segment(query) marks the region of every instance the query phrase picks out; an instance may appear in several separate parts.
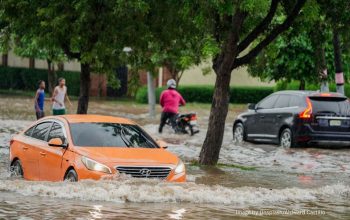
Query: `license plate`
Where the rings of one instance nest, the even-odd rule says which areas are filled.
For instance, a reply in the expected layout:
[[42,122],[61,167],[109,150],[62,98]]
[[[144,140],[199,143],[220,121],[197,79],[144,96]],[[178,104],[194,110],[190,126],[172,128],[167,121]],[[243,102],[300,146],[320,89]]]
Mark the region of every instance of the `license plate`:
[[341,126],[341,121],[339,120],[330,120],[329,123],[330,126]]
[[197,121],[195,120],[189,122],[191,123],[189,124],[193,125],[197,125]]

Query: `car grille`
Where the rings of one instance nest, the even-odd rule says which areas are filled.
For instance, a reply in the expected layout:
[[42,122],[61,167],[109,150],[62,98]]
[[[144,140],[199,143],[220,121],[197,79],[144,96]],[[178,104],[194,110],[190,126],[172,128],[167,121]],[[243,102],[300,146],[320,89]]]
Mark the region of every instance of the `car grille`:
[[140,178],[159,178],[163,179],[167,178],[171,170],[171,168],[169,167],[140,167],[124,166],[120,166],[116,168],[119,173],[130,175],[133,177]]

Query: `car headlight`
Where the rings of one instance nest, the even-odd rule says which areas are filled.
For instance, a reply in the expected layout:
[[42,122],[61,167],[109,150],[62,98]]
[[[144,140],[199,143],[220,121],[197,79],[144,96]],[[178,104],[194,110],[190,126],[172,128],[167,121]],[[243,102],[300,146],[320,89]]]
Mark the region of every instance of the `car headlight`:
[[175,174],[179,174],[185,172],[185,165],[184,164],[180,159],[179,162],[176,168],[175,169]]
[[105,165],[102,164],[89,158],[82,156],[81,160],[86,167],[86,168],[90,170],[102,172],[110,174],[112,173],[110,168]]

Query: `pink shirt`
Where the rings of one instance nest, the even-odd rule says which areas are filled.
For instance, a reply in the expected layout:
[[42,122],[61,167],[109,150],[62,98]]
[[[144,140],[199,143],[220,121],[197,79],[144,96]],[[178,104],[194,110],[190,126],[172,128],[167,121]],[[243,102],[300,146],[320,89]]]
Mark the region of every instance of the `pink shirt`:
[[179,106],[181,105],[185,105],[186,103],[182,96],[174,89],[167,89],[161,93],[160,100],[160,105],[162,106],[163,110],[163,112],[178,113]]

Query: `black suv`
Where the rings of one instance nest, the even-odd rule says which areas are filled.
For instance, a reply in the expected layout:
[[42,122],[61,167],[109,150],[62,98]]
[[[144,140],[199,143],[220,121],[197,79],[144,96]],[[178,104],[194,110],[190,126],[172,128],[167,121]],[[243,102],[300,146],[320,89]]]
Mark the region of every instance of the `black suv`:
[[346,145],[350,145],[350,106],[347,97],[337,93],[324,93],[309,91],[281,91],[269,95],[257,104],[248,104],[248,111],[239,115],[234,123],[233,130],[234,142],[240,142],[245,141],[271,143],[278,144],[285,148],[293,147],[301,145],[314,144],[323,144],[332,145],[337,144]]

